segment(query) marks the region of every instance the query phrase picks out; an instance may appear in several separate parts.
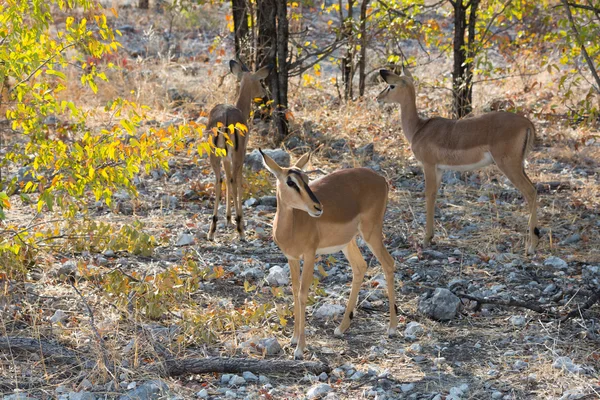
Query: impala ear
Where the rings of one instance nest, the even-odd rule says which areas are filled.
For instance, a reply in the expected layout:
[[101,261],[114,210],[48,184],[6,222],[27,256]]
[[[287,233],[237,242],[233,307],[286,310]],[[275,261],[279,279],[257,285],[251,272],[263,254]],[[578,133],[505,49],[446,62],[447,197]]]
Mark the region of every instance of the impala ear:
[[242,78],[244,71],[245,73],[245,69],[244,65],[239,62],[234,60],[230,60],[229,64],[231,73],[236,76],[236,77],[239,82]]
[[253,79],[257,80],[261,80],[265,79],[269,75],[273,68],[273,64],[270,64],[264,67],[263,67],[253,74]]
[[402,72],[402,76],[406,77],[407,78],[411,81],[414,82],[414,79],[410,71],[407,67],[403,67]]
[[296,162],[294,166],[299,169],[303,170],[310,158],[311,153],[309,152],[307,152]]
[[384,81],[390,85],[396,85],[400,83],[403,83],[401,77],[392,72],[388,70],[383,69],[379,71],[381,76]]
[[262,157],[264,166],[274,175],[278,178],[282,174],[282,170],[280,166],[270,157],[263,152],[259,147],[259,151]]

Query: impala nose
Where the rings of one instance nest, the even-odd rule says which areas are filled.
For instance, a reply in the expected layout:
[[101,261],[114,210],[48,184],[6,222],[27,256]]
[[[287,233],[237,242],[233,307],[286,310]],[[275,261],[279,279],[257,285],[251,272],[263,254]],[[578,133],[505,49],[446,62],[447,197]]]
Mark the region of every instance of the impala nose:
[[323,211],[323,209],[321,205],[314,205],[313,207],[314,211],[314,215],[317,216],[317,217],[322,215]]

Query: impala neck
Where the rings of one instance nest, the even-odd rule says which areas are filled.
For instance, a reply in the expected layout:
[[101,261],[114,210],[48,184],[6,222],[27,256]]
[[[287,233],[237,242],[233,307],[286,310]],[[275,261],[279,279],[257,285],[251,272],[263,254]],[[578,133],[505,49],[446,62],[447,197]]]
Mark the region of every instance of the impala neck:
[[[273,231],[273,235],[278,243],[289,243],[292,239],[294,231],[294,209],[284,204],[280,197],[279,191],[277,191],[277,209],[274,220]],[[278,227],[286,227],[286,229],[278,229]]]
[[400,103],[401,109],[401,121],[402,129],[409,143],[411,143],[414,135],[420,126],[422,122],[421,118],[418,115],[416,105],[416,97],[414,88],[410,88],[412,89],[408,97],[405,101]]
[[243,79],[240,86],[239,96],[236,102],[236,107],[241,111],[245,121],[248,121],[250,115],[251,105],[251,95],[249,85]]

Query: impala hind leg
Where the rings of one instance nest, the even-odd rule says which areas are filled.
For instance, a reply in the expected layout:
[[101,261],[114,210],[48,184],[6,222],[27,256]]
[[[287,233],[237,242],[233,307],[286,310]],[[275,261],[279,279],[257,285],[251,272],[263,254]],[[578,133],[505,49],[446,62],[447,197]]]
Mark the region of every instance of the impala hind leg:
[[236,211],[236,228],[239,235],[240,240],[245,241],[244,223],[243,218],[242,195],[242,165],[236,165],[234,162],[234,167],[232,177],[232,187],[233,191],[232,195],[234,204]]
[[434,165],[424,165],[425,185],[426,209],[426,230],[424,240],[424,247],[427,247],[431,245],[434,234],[434,223],[435,203],[438,190],[441,183],[441,171]]
[[395,265],[394,260],[384,245],[382,235],[380,234],[365,239],[370,249],[381,264],[383,269],[387,285],[390,320],[388,331],[388,336],[390,337],[395,336],[397,330],[398,318],[397,316],[398,312],[397,306],[395,300],[395,281],[394,277]]
[[218,218],[218,211],[221,194],[221,160],[215,156],[211,154],[210,157],[210,163],[215,175],[215,197],[213,213],[212,219],[207,238],[210,240],[214,240],[214,236],[216,229]]
[[352,269],[352,283],[351,290],[343,319],[339,326],[335,330],[334,335],[338,337],[342,336],[349,326],[353,317],[354,310],[356,305],[359,291],[367,269],[367,264],[362,255],[356,241],[355,237],[343,250],[344,255],[348,260]]
[[[367,244],[382,266],[386,280],[389,305],[390,321],[388,331],[388,336],[394,336],[397,330],[398,320],[397,315],[398,311],[395,299],[395,281],[394,277],[395,265],[394,260],[387,250],[383,242],[383,222],[385,210],[385,204],[381,209],[381,213],[378,211],[376,215],[367,215],[361,219],[359,226],[359,230],[364,240]],[[387,205],[387,195],[385,199]]]
[[524,171],[523,163],[521,159],[495,160],[499,168],[522,194],[526,199],[530,211],[529,224],[529,245],[527,249],[527,254],[534,254],[539,241],[540,234],[537,225],[537,190]]
[[222,162],[225,170],[226,182],[226,219],[228,228],[231,224],[231,217],[232,213],[231,209],[231,205],[233,189],[232,187],[233,183],[233,175],[232,171],[231,160],[226,159]]

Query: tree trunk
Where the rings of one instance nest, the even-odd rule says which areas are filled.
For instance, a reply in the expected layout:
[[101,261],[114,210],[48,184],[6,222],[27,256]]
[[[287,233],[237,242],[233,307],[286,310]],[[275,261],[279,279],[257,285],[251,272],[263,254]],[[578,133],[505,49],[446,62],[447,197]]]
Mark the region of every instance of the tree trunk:
[[235,52],[237,59],[248,65],[249,60],[249,47],[247,44],[249,31],[248,18],[248,7],[247,0],[231,0],[234,26]]
[[138,8],[141,9],[149,9],[149,0],[139,0],[138,4]]
[[359,95],[364,97],[366,76],[365,77],[366,65],[366,51],[368,42],[367,37],[366,23],[367,15],[367,7],[370,0],[363,0],[361,5],[360,12],[360,27],[361,43],[359,63]]
[[344,19],[343,10],[343,4],[342,0],[339,0],[342,38],[347,40],[346,53],[341,61],[342,76],[342,80],[344,84],[344,99],[351,99],[353,95],[352,78],[353,75],[354,49],[353,41],[351,39],[353,35],[353,7],[355,0],[348,0],[348,14]]
[[260,0],[257,5],[257,17],[258,31],[256,55],[256,67],[272,64],[275,68],[267,81],[273,102],[273,108],[272,117],[280,140],[288,135],[288,123],[286,118],[287,108],[288,80],[288,43],[289,29],[287,17],[287,0]]
[[[472,112],[472,95],[473,73],[472,64],[475,53],[475,26],[477,15],[477,10],[480,0],[470,0],[467,4],[463,4],[463,0],[450,1],[454,9],[454,31],[453,54],[454,58],[453,69],[453,114],[454,118],[462,118]],[[467,38],[464,37],[467,32]],[[467,11],[469,12],[468,18]]]

